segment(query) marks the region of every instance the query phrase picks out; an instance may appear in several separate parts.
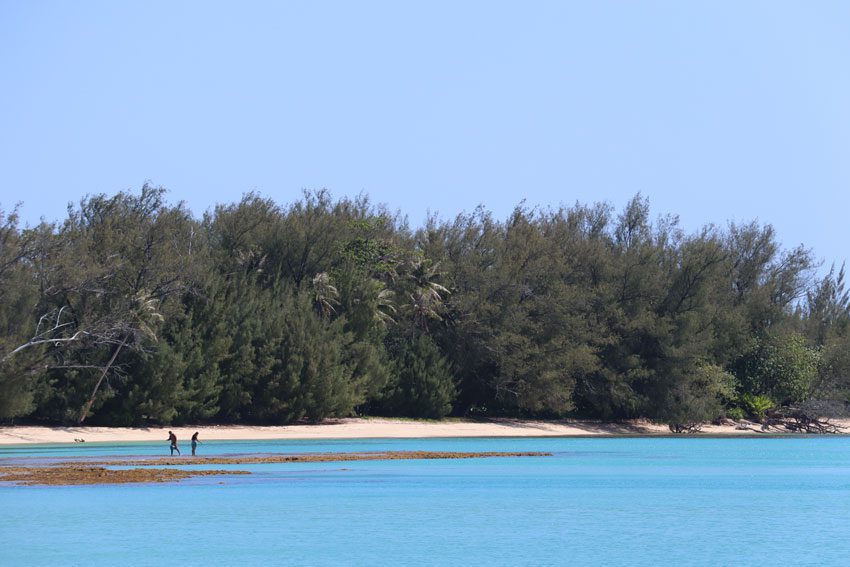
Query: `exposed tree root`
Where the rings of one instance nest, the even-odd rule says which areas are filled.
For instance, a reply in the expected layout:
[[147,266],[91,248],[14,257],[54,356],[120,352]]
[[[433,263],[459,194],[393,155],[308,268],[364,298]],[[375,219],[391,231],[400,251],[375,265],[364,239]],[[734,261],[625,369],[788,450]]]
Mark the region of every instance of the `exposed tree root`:
[[793,432],[817,434],[839,434],[845,432],[844,428],[830,422],[829,418],[814,417],[801,408],[790,407],[786,407],[769,412],[764,422],[769,427],[780,427]]

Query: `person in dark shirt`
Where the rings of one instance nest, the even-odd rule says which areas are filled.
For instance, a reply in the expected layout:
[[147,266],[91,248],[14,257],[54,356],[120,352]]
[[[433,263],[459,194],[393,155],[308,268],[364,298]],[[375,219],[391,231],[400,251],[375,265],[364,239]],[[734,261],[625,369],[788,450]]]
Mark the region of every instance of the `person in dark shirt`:
[[176,450],[179,456],[181,454],[177,444],[177,438],[175,434],[171,431],[169,431],[169,436],[171,455],[173,455]]
[[191,444],[192,456],[196,456],[196,450],[197,444],[201,443],[198,439],[199,432],[195,432],[192,437],[191,440]]

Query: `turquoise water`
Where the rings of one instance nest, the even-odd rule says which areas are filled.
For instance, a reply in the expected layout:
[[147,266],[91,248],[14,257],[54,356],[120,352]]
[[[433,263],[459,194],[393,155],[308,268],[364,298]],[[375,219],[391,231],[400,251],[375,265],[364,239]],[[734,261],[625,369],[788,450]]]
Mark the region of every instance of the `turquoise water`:
[[[613,438],[582,439],[452,439],[243,442],[209,442],[199,447],[202,454],[274,453],[383,450],[512,451],[552,451],[553,457],[535,458],[240,465],[231,468],[255,471],[251,476],[205,477],[167,484],[73,487],[0,487],[0,565],[554,565],[615,564],[619,565],[850,564],[850,437],[809,437],[758,439]],[[167,445],[136,443],[117,445],[34,446],[0,449],[0,458],[167,454]]]

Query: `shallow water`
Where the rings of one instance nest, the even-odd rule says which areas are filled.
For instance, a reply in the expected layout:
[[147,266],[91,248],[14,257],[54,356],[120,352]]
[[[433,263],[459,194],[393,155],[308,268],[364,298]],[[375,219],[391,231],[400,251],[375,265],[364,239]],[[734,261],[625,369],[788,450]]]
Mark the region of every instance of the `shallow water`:
[[[516,565],[605,564],[635,565],[850,564],[850,437],[808,437],[744,439],[620,438],[451,439],[207,442],[199,447],[199,454],[275,453],[400,450],[461,451],[552,451],[553,457],[238,465],[230,468],[254,471],[250,476],[204,477],[166,484],[58,487],[16,487],[0,484],[0,565],[233,565],[457,565],[511,564]],[[1,448],[0,458],[169,454],[166,443],[91,444]]]

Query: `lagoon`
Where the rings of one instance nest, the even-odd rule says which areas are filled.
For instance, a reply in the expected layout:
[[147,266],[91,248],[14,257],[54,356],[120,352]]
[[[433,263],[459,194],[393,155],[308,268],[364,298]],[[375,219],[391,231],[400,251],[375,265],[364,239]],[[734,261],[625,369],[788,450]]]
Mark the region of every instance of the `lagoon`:
[[[199,446],[201,455],[221,454],[423,450],[432,451],[550,451],[552,457],[455,460],[261,464],[232,466],[255,473],[247,476],[202,477],[166,484],[30,487],[1,485],[0,565],[232,565],[453,565],[460,564],[561,565],[566,564],[699,565],[787,563],[848,564],[850,555],[850,437],[777,438],[519,438],[210,442]],[[166,443],[91,444],[0,447],[0,458],[168,454]]]

